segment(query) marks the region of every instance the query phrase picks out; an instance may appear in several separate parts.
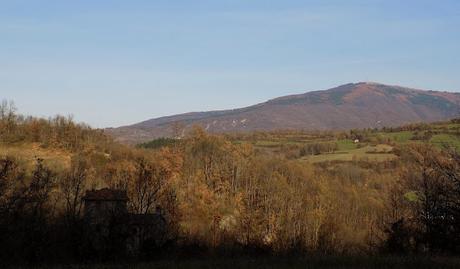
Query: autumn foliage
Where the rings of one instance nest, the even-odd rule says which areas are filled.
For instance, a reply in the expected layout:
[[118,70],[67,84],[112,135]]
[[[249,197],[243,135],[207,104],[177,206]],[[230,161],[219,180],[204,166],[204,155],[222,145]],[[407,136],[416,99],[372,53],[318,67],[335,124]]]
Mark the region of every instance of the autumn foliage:
[[[101,255],[87,243],[90,239],[81,216],[82,210],[81,199],[86,190],[105,187],[127,190],[130,210],[139,214],[148,214],[160,207],[169,224],[166,244],[154,253],[146,249],[142,256],[149,259],[162,252],[168,255],[209,254],[221,250],[238,253],[281,253],[368,254],[386,252],[408,253],[427,252],[443,252],[457,253],[460,245],[460,156],[451,149],[442,150],[423,144],[410,145],[400,149],[398,160],[373,163],[359,161],[313,164],[293,160],[282,154],[268,154],[257,151],[251,143],[236,143],[228,137],[209,134],[197,127],[185,137],[152,150],[127,147],[114,142],[102,132],[74,122],[68,118],[58,117],[47,120],[17,116],[12,107],[3,104],[0,116],[0,137],[2,145],[38,143],[43,147],[64,149],[71,157],[70,163],[61,167],[48,166],[46,160],[37,159],[32,170],[17,156],[1,156],[0,161],[0,242],[2,259],[25,261],[107,259],[124,257],[122,249],[111,250],[113,256]],[[327,150],[333,150],[335,145],[327,144]]]

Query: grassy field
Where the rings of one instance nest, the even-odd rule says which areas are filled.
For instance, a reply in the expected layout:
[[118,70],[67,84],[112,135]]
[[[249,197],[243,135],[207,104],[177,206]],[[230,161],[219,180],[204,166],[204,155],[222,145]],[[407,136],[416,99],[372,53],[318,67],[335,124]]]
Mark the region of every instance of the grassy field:
[[33,143],[26,143],[9,145],[1,144],[0,142],[0,157],[10,156],[14,156],[24,162],[26,162],[29,168],[33,167],[37,158],[43,159],[46,164],[51,167],[66,167],[70,165],[71,158],[71,154],[63,150],[42,148],[39,144]]
[[309,156],[302,158],[302,160],[307,161],[313,163],[328,161],[352,161],[356,160],[361,161],[373,161],[378,162],[382,161],[391,160],[398,157],[391,153],[392,147],[388,145],[381,144],[374,146],[365,146],[360,148],[356,148],[348,150],[341,150],[331,153],[326,153],[317,155]]
[[447,147],[453,147],[460,151],[460,123],[446,122],[438,123],[421,125],[411,131],[394,131],[386,130],[366,132],[364,137],[360,143],[356,143],[351,139],[340,139],[330,135],[323,137],[317,134],[299,133],[301,134],[285,134],[279,133],[258,140],[244,141],[238,141],[239,143],[244,142],[250,142],[257,148],[263,151],[270,152],[282,152],[283,148],[296,147],[301,148],[310,144],[320,143],[336,143],[337,149],[332,152],[324,152],[317,155],[300,157],[298,161],[316,163],[331,161],[344,161],[344,162],[357,160],[362,161],[378,162],[392,160],[398,157],[391,152],[394,147],[406,145],[410,143],[429,143],[439,148]]
[[438,135],[434,135],[430,140],[430,144],[431,143],[439,147],[449,146],[453,146],[458,149],[460,149],[460,140],[457,136],[450,134],[436,134]]
[[338,151],[345,151],[352,150],[357,148],[357,146],[352,140],[348,139],[342,139],[344,140],[339,140],[337,141]]
[[229,269],[236,269],[240,268],[245,269],[273,269],[278,268],[282,269],[313,268],[386,268],[392,268],[396,269],[403,268],[415,268],[419,269],[438,268],[448,269],[453,268],[460,268],[460,258],[432,257],[322,257],[300,258],[272,258],[241,258],[233,259],[229,258],[211,259],[178,260],[174,259],[148,263],[132,264],[119,263],[121,264],[78,265],[53,266],[31,267],[9,267],[12,268],[38,268],[36,269],[55,268],[92,269],[177,269],[212,269],[216,268]]
[[383,138],[388,138],[392,141],[396,142],[397,143],[406,143],[410,141],[414,134],[414,132],[408,131],[403,131],[399,132],[387,132],[389,133],[381,132],[375,135],[377,136],[378,135],[382,137]]

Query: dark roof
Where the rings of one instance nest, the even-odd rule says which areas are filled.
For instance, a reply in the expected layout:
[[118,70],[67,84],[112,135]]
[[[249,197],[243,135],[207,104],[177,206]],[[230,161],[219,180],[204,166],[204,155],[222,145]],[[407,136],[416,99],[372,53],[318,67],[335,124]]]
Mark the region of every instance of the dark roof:
[[86,191],[85,195],[82,199],[86,201],[128,201],[127,192],[122,190],[116,190],[107,188],[103,188],[105,189]]

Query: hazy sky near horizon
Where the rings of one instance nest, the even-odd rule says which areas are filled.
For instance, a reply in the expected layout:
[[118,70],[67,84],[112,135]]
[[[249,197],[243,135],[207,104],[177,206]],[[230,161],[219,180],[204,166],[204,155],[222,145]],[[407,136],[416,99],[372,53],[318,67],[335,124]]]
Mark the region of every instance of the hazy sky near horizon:
[[73,115],[76,120],[86,122],[95,127],[105,127],[125,125],[156,117],[186,112],[243,107],[279,96],[329,88],[349,82],[370,81],[434,90],[460,91],[460,0],[321,0],[313,1],[277,0],[77,0],[0,0],[0,99],[13,99],[22,114],[48,117],[56,114]]

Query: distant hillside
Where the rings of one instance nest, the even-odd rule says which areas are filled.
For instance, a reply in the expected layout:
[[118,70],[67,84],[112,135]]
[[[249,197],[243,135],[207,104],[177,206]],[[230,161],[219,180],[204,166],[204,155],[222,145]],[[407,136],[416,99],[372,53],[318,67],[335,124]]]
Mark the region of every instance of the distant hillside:
[[211,132],[219,133],[226,132],[266,131],[281,129],[324,130],[339,130],[355,128],[370,128],[388,126],[397,126],[408,123],[419,122],[430,122],[450,119],[460,115],[460,94],[456,93],[418,90],[397,86],[392,86],[375,83],[366,83],[362,82],[343,85],[332,89],[282,97],[249,107],[231,110],[189,113],[148,120],[134,125],[107,129],[108,133],[115,137],[118,141],[126,143],[135,143],[144,142],[154,138],[174,136],[173,126],[182,126],[182,135],[194,125],[199,125]]

